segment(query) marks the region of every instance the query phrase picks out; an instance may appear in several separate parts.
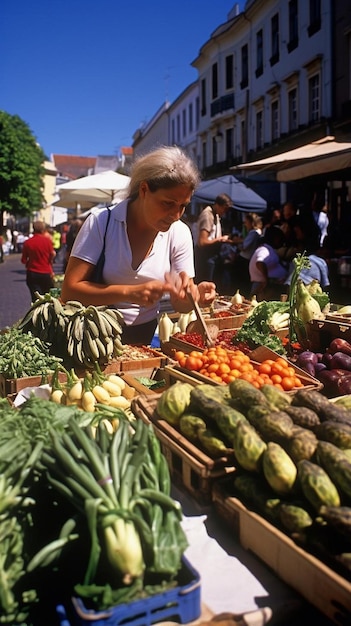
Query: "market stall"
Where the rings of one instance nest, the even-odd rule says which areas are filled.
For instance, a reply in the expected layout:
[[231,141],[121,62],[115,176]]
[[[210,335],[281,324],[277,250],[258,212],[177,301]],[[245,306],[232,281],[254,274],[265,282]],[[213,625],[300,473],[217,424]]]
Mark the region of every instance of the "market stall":
[[[349,379],[350,328],[348,312],[339,307],[323,313],[325,295],[319,289],[315,295],[303,293],[302,301],[272,303],[239,303],[230,297],[202,315],[214,332],[212,345],[200,344],[205,338],[189,317],[182,333],[180,315],[171,318],[172,331],[159,349],[120,345],[120,316],[106,307],[84,307],[78,302],[68,308],[50,293],[35,302],[17,326],[0,335],[1,418],[3,426],[0,436],[0,471],[4,495],[0,518],[4,537],[0,550],[9,550],[5,567],[8,583],[0,601],[12,622],[42,626],[49,618],[62,626],[82,624],[146,626],[159,622],[197,623],[228,612],[233,623],[252,624],[348,624],[351,615],[350,544],[350,486],[351,412],[348,395],[343,392]],[[106,561],[104,533],[114,527],[114,543],[123,531],[124,558]],[[291,322],[303,319],[303,324],[297,337],[291,333]],[[116,566],[119,575],[110,578]]]

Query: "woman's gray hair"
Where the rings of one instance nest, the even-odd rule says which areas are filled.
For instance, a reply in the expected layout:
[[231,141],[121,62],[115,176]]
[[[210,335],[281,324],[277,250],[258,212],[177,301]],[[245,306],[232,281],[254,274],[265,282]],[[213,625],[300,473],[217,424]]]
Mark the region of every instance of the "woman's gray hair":
[[130,185],[129,183],[128,197],[134,199],[138,196],[140,184],[145,180],[153,193],[161,188],[169,188],[181,185],[187,185],[194,191],[200,183],[201,179],[199,171],[193,160],[182,150],[176,146],[163,146],[137,158],[132,167]]

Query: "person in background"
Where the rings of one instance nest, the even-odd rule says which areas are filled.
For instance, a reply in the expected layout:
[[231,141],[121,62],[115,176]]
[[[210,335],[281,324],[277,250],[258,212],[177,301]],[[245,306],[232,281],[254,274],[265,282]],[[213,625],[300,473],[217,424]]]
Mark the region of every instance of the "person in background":
[[242,295],[248,298],[250,293],[250,284],[249,263],[253,253],[260,243],[262,236],[262,221],[261,217],[254,213],[246,213],[243,221],[245,236],[234,236],[232,239],[233,243],[237,245],[238,252],[234,263],[232,267],[232,281],[234,290],[239,289]]
[[54,228],[52,235],[52,239],[53,245],[55,252],[55,256],[54,263],[56,259],[57,261],[58,256],[61,246],[61,235],[59,231],[55,229]]
[[[193,307],[188,295],[188,290],[201,306],[207,306],[213,302],[216,294],[215,285],[211,282],[194,283],[194,254],[192,236],[189,227],[181,219],[200,180],[198,169],[186,153],[176,146],[163,146],[138,158],[133,164],[127,198],[117,205],[102,211],[92,211],[77,234],[68,263],[61,291],[62,300],[78,300],[85,305],[110,305],[119,309],[125,321],[122,336],[122,343],[149,345],[154,335],[162,296],[168,292],[173,309],[181,313],[190,311]],[[106,239],[103,275],[104,284],[93,283],[90,278],[101,253],[105,234]],[[110,218],[106,229],[108,209]]]
[[65,255],[63,271],[65,272],[74,242],[79,231],[83,224],[83,220],[77,218],[72,221],[66,234],[65,241]]
[[303,237],[304,233],[303,232],[301,219],[296,206],[290,201],[284,204],[282,208],[282,218],[280,227],[285,236],[285,244],[279,252],[280,257],[288,264],[295,255],[299,248],[299,242]]
[[[323,290],[328,291],[330,286],[329,269],[326,261],[322,256],[322,252],[320,244],[320,234],[315,224],[311,225],[308,229],[301,218],[296,223],[294,227],[297,244],[297,252],[304,253],[308,256],[310,263],[310,267],[302,270],[299,276],[305,285],[309,285],[314,279],[318,281]],[[294,269],[294,262],[291,260],[288,276],[285,284],[289,287]]]
[[269,226],[281,226],[282,222],[282,216],[281,209],[278,207],[271,207],[267,212],[265,216],[264,217],[263,222],[262,235],[264,235],[266,230]]
[[195,246],[195,274],[197,282],[215,280],[216,269],[221,263],[221,255],[220,257],[221,244],[229,239],[228,235],[223,235],[222,231],[221,218],[229,210],[232,205],[231,197],[224,193],[217,196],[212,206],[208,206],[203,209],[200,214],[197,221],[197,240]]
[[55,256],[55,252],[53,247],[51,238],[46,236],[46,227],[44,222],[38,221],[33,222],[33,236],[28,238],[23,244],[21,261],[26,267],[26,283],[30,291],[32,302],[34,302],[36,298],[35,292],[42,294],[48,293],[54,286],[52,264]]
[[250,296],[256,295],[257,301],[268,300],[279,300],[281,295],[284,291],[283,287],[288,273],[286,268],[282,265],[277,250],[283,247],[285,238],[284,234],[279,226],[270,226],[266,231],[261,243],[252,254],[249,264],[249,271],[251,283],[251,287]]
[[3,263],[4,261],[4,252],[3,247],[4,243],[4,239],[1,233],[0,234],[0,263]]

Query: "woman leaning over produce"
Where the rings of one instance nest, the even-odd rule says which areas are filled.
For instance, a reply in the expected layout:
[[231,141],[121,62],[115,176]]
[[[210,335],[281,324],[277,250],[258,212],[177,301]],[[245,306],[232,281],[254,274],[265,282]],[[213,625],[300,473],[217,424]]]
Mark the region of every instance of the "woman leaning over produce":
[[[212,302],[215,296],[215,284],[205,281],[196,286],[193,281],[194,273],[193,244],[189,227],[180,220],[200,180],[198,170],[190,158],[177,147],[163,146],[137,159],[132,169],[128,197],[119,204],[110,209],[110,219],[107,226],[107,210],[92,213],[81,228],[74,244],[68,264],[62,289],[62,300],[78,300],[86,305],[115,305],[123,315],[125,323],[122,338],[123,343],[150,344],[156,327],[160,300],[168,291],[173,308],[180,312],[189,312],[192,307],[186,291],[190,288],[195,299],[204,306]],[[101,253],[106,233],[105,261],[103,271],[103,285],[92,281],[92,273]]]

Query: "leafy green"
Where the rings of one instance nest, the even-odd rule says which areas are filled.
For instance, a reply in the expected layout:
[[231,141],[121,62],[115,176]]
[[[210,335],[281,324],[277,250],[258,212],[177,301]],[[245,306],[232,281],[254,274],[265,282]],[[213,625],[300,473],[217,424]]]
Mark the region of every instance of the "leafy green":
[[317,301],[322,311],[330,302],[330,299],[328,294],[325,292],[321,292],[323,293],[315,293],[311,294],[313,298]]
[[275,301],[262,301],[257,305],[246,319],[241,327],[234,336],[233,343],[246,342],[252,349],[260,345],[266,346],[280,354],[284,354],[284,348],[281,339],[277,336],[271,333],[270,325],[272,317],[275,313],[284,313],[289,312],[289,305],[287,302]]

